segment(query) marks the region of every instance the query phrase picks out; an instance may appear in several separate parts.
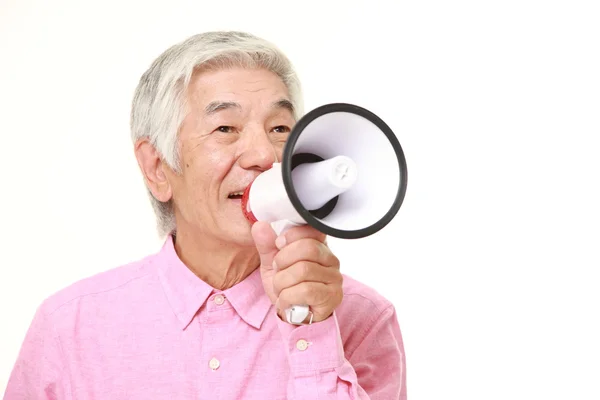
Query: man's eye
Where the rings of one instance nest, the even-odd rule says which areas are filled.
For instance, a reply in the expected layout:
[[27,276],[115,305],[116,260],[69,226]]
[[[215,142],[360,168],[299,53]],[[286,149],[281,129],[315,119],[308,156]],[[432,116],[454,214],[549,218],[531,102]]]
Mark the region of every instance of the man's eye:
[[275,132],[280,133],[286,133],[290,132],[290,128],[282,125],[283,126],[278,126],[273,129]]
[[217,128],[218,131],[224,133],[232,133],[234,130],[234,128],[230,126],[221,126]]

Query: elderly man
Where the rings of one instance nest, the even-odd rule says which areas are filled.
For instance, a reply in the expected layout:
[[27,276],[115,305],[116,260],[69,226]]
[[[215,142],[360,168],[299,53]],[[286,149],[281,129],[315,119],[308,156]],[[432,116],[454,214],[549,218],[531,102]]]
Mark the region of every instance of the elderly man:
[[[393,305],[372,289],[340,273],[340,262],[325,244],[325,236],[308,226],[294,227],[278,237],[268,223],[249,224],[241,211],[240,194],[258,175],[280,159],[287,136],[302,112],[301,88],[289,60],[272,44],[249,34],[237,32],[212,32],[194,36],[164,52],[141,77],[132,105],[131,125],[135,154],[153,204],[164,245],[156,254],[76,283],[48,298],[39,308],[31,324],[8,383],[5,400],[64,399],[145,399],[261,399],[318,399],[389,400],[406,398],[406,371],[402,338]],[[309,304],[313,319],[299,325],[286,322],[284,310],[292,304]]]

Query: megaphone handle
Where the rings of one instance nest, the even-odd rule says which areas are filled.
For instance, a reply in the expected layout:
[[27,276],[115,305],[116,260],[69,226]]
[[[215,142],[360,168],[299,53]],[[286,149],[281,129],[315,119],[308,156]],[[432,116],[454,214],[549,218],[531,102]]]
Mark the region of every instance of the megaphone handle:
[[[310,313],[309,305],[293,305],[285,310],[286,320],[287,318],[288,323],[296,325],[302,325]],[[281,220],[270,223],[271,225],[278,237],[279,236],[290,228],[301,225],[288,220]],[[312,323],[312,317],[311,320],[309,323]]]
[[271,226],[275,232],[277,236],[279,236],[291,228],[302,225],[288,220],[280,220],[278,221],[271,222]]
[[[294,305],[285,310],[286,318],[288,323],[296,325],[302,325],[308,316],[310,312],[308,305]],[[310,320],[309,324],[312,323],[312,315]]]

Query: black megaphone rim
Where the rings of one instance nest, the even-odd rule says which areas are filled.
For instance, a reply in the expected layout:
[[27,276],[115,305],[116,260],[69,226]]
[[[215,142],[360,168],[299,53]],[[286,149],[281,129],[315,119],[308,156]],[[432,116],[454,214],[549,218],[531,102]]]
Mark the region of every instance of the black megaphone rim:
[[[396,136],[390,127],[380,118],[372,112],[362,107],[353,104],[343,103],[331,103],[315,108],[303,116],[294,126],[285,145],[282,160],[282,176],[284,185],[289,198],[294,207],[303,219],[310,225],[329,236],[345,239],[356,239],[371,235],[379,231],[389,224],[399,211],[406,195],[407,185],[407,164],[403,150]],[[292,158],[296,144],[301,133],[314,120],[326,114],[336,112],[343,112],[356,114],[368,120],[377,126],[386,136],[396,155],[400,173],[400,182],[395,199],[391,207],[381,219],[369,226],[355,230],[342,230],[326,225],[310,213],[302,204],[294,189],[292,181]]]

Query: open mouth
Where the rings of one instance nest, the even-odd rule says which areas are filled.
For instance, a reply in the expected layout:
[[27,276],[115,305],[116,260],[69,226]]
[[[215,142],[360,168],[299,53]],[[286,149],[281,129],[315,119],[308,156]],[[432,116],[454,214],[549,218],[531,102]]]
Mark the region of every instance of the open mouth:
[[234,192],[229,194],[228,197],[230,199],[240,200],[245,192],[241,191],[239,192]]

